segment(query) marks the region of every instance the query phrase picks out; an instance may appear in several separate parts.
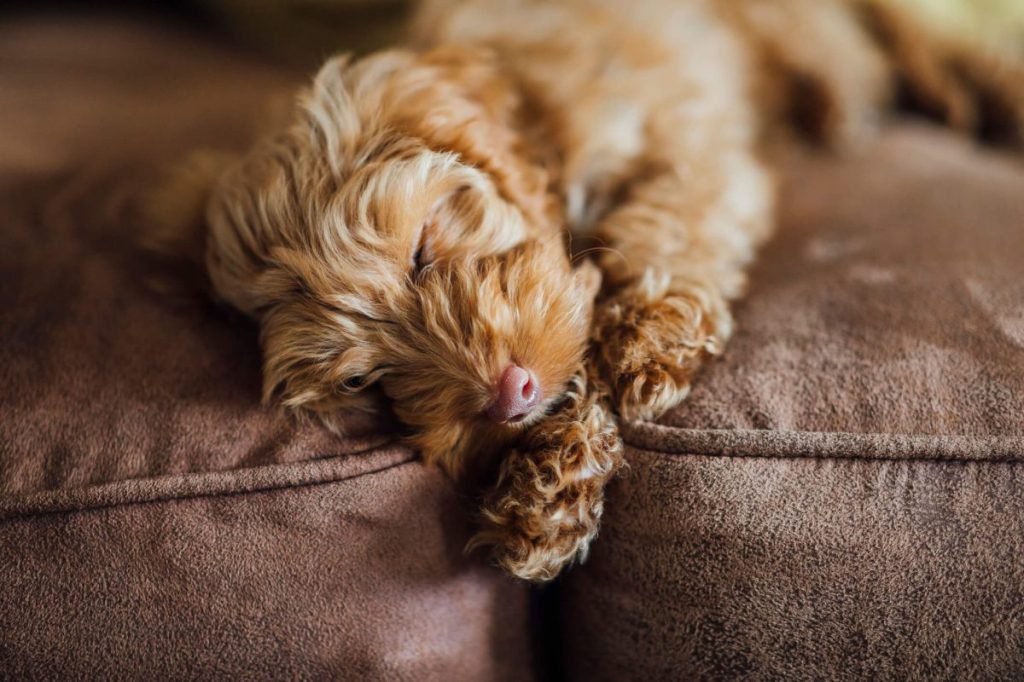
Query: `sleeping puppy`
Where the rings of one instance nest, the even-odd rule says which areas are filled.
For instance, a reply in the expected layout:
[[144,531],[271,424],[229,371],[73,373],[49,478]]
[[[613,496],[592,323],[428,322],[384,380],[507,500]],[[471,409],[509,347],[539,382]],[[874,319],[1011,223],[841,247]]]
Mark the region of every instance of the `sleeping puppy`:
[[623,464],[615,419],[652,419],[682,401],[701,362],[720,353],[733,328],[728,304],[744,290],[744,270],[772,229],[773,182],[760,156],[764,139],[786,120],[833,147],[862,141],[899,93],[906,102],[963,130],[996,133],[1019,143],[1024,109],[1024,79],[1016,65],[941,41],[887,5],[869,0],[432,0],[418,10],[408,48],[328,61],[300,97],[290,124],[239,158],[199,156],[152,195],[153,238],[164,250],[191,251],[215,296],[259,322],[264,359],[264,400],[332,422],[339,413],[374,409],[383,393],[422,457],[455,477],[489,469],[495,482],[484,498],[475,546],[487,546],[498,563],[522,579],[549,580],[571,561],[583,559],[599,525],[605,484]]

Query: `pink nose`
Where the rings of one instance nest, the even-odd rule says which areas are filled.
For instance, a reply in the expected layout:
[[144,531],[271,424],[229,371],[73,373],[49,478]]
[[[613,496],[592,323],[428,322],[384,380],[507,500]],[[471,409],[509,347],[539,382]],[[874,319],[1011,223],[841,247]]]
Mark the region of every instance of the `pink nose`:
[[526,417],[529,413],[540,401],[540,392],[539,387],[531,372],[514,364],[507,367],[502,374],[496,385],[496,399],[487,410],[488,417],[493,421],[499,423],[516,422]]

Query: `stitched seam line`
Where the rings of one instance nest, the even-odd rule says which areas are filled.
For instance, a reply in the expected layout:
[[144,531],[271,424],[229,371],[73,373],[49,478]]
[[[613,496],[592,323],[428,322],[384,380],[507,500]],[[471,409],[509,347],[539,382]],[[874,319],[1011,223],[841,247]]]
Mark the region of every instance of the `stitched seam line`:
[[638,453],[654,456],[662,456],[684,458],[699,458],[725,460],[736,459],[805,462],[893,463],[962,466],[974,465],[985,466],[1024,466],[1024,460],[1016,459],[963,459],[920,456],[910,457],[849,455],[802,455],[750,454],[714,454],[695,452],[660,450],[630,446]]
[[[957,464],[1024,464],[1024,437],[978,437],[835,432],[682,429],[643,422],[622,424],[622,436],[627,445],[649,452],[677,456],[725,457],[806,460],[909,461]],[[133,479],[71,489],[57,489],[0,499],[0,523],[24,518],[105,509],[124,505],[145,504],[210,497],[224,497],[322,485],[379,473],[411,463],[416,453],[396,451],[402,459],[372,469],[354,472],[338,471],[337,467],[354,457],[366,457],[385,452],[390,445],[384,444],[353,453],[298,462],[224,471],[181,474],[161,477]],[[257,474],[271,473],[270,479],[261,480]]]
[[[99,510],[122,506],[216,497],[224,497],[305,488],[355,479],[408,465],[416,461],[416,453],[395,449],[393,460],[369,469],[352,471],[342,465],[354,457],[366,457],[386,453],[387,446],[362,452],[302,462],[215,472],[192,473],[128,480],[69,489],[58,489],[0,498],[0,524],[25,518]],[[257,474],[269,472],[270,476],[263,480]]]
[[1024,436],[987,437],[835,432],[805,432],[801,431],[684,429],[645,422],[622,423],[621,431],[624,442],[631,447],[671,455],[691,455],[733,457],[753,457],[787,459],[837,459],[992,463],[1024,463]]

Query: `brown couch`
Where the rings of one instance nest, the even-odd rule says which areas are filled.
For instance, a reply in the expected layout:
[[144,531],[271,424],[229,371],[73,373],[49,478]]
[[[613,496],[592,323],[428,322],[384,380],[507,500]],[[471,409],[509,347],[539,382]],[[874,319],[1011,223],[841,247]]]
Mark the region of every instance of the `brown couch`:
[[748,678],[769,679],[989,679],[1018,677],[1024,670],[1024,175],[1019,161],[976,149],[935,129],[896,126],[862,157],[840,160],[799,154],[785,164],[781,234],[764,252],[727,356],[705,372],[689,402],[657,424],[626,424],[630,470],[611,490],[604,529],[589,561],[540,594],[461,554],[467,534],[464,505],[448,482],[395,443],[386,422],[353,421],[342,440],[258,407],[259,365],[254,332],[245,322],[197,301],[172,302],[142,286],[149,266],[131,245],[138,228],[124,201],[155,166],[194,146],[236,146],[251,136],[267,98],[291,90],[295,75],[178,33],[114,21],[47,19],[0,23],[0,635],[0,677],[350,678],[423,680]]

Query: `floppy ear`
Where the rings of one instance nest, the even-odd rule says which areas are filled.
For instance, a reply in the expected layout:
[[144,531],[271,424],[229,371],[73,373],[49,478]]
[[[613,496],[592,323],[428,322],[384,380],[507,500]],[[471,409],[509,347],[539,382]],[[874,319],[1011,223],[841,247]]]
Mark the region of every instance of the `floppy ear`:
[[457,47],[442,47],[414,57],[411,68],[401,70],[390,80],[386,115],[392,124],[424,140],[435,150],[456,152],[463,160],[488,173],[493,179],[502,197],[520,208],[532,225],[554,227],[558,209],[548,190],[548,175],[529,161],[523,133],[524,117],[522,97],[512,80],[503,73],[495,55],[489,50]]
[[[207,232],[207,206],[214,188],[225,169],[236,159],[232,155],[209,151],[193,153],[175,165],[164,170],[161,176],[140,195],[138,205],[141,222],[140,246],[177,275],[174,284],[187,287],[192,286],[208,291],[211,285],[206,266]],[[170,285],[168,281],[159,284]]]

